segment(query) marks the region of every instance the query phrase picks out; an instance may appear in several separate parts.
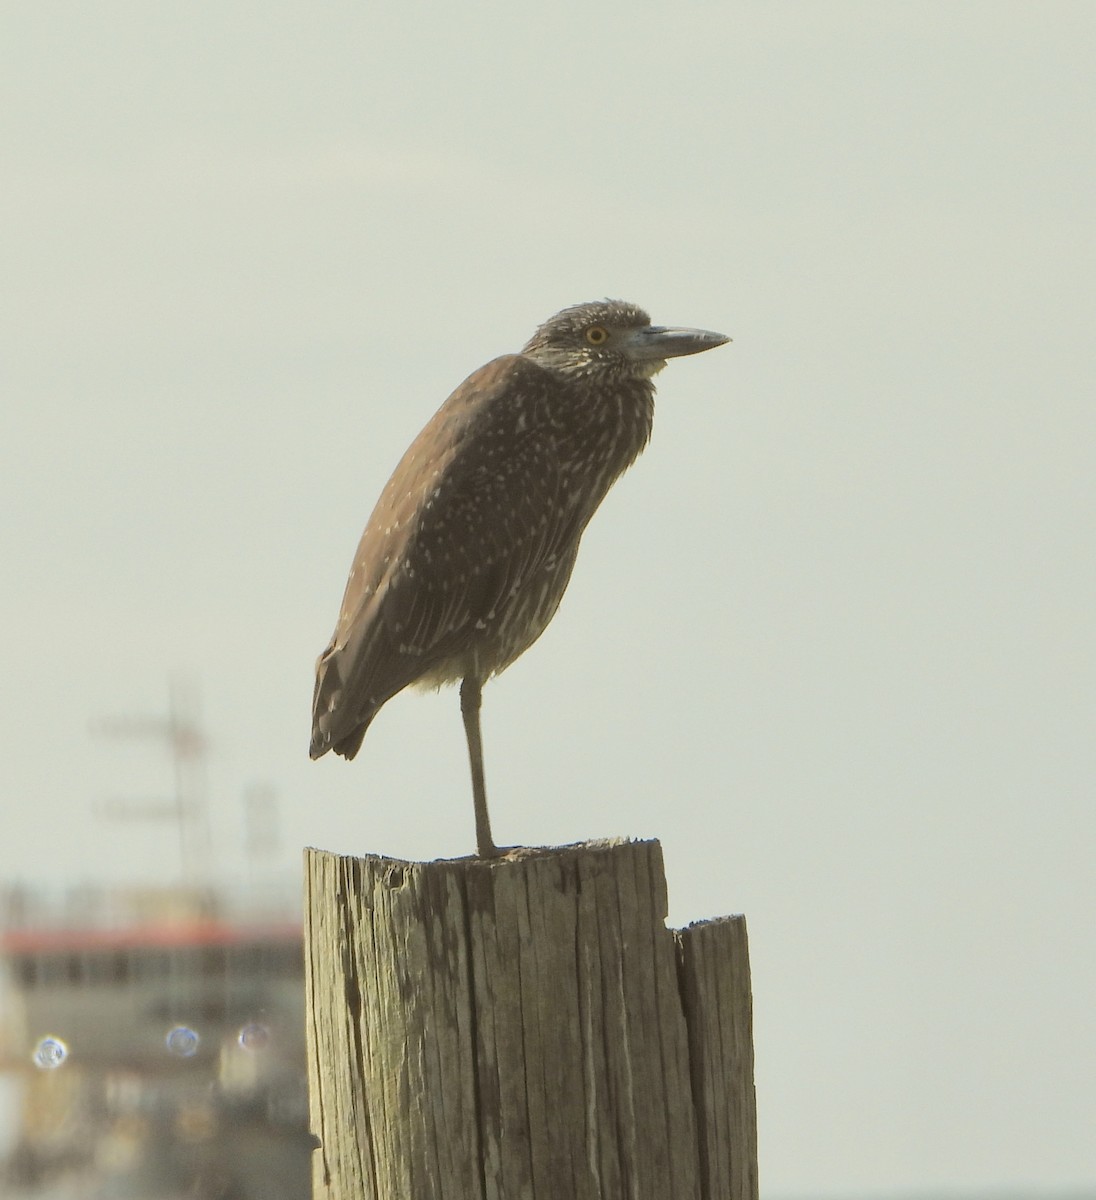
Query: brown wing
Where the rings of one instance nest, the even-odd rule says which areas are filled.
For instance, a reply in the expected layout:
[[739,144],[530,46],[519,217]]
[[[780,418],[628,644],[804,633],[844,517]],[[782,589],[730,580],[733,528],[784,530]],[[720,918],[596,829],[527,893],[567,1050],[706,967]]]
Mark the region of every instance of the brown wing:
[[[479,633],[537,572],[558,575],[563,567],[563,590],[584,518],[569,519],[566,487],[555,442],[553,412],[562,388],[555,376],[520,356],[506,356],[476,371],[442,406],[407,451],[381,495],[359,544],[333,639],[318,662],[313,711],[312,757],[332,749],[353,758],[373,716],[387,700],[414,681],[441,675],[439,682],[473,668],[461,656],[472,653]],[[504,664],[486,664],[488,671]]]

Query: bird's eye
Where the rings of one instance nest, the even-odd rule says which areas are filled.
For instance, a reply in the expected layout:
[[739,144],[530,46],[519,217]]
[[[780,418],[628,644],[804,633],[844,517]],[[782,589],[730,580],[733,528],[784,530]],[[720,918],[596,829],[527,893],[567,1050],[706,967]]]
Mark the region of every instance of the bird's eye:
[[586,330],[585,336],[588,343],[593,346],[602,346],[609,338],[609,333],[604,327],[596,325]]

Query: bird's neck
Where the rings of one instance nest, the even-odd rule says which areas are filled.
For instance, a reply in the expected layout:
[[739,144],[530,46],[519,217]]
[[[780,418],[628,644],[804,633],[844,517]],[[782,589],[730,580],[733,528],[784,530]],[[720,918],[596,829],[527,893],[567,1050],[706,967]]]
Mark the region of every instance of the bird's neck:
[[648,379],[624,378],[608,388],[593,381],[587,386],[573,386],[570,392],[572,410],[560,427],[561,456],[572,463],[579,472],[599,481],[591,496],[595,507],[616,478],[632,464],[647,444],[653,427],[654,387]]

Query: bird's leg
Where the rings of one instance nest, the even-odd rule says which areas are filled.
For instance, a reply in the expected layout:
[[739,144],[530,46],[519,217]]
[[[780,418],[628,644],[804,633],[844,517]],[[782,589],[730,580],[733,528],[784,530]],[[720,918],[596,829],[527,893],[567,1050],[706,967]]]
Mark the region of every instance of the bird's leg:
[[480,711],[482,690],[480,680],[467,675],[462,682],[460,690],[461,709],[468,746],[471,767],[478,856],[482,858],[496,857],[500,853],[492,838],[486,797],[480,724]]

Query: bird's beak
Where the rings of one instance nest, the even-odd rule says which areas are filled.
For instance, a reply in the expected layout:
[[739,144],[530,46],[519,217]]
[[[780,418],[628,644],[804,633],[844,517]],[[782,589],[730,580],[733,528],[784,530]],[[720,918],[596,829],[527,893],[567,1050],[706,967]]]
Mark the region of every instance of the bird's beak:
[[627,356],[636,361],[654,361],[695,354],[729,342],[730,338],[719,333],[691,328],[645,326],[629,331],[622,348]]

